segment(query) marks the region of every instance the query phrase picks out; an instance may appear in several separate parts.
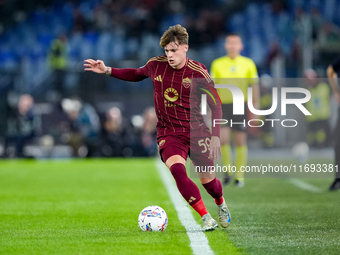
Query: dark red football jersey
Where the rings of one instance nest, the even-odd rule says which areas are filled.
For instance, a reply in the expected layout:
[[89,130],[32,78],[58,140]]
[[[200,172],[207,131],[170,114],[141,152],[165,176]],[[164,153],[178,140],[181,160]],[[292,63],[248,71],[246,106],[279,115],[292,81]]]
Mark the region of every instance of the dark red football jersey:
[[[207,126],[201,113],[201,94],[207,94],[207,102],[212,111],[212,119],[221,119],[222,115],[221,104],[213,82],[207,70],[204,65],[200,63],[187,58],[185,66],[180,69],[174,69],[169,65],[166,55],[151,58],[145,66],[135,69],[122,69],[112,68],[112,76],[120,79],[132,81],[139,81],[144,79],[150,77],[153,83],[154,89],[154,103],[156,112],[158,119],[157,126],[158,136],[169,135],[175,135],[181,133],[195,132],[201,130],[206,130]],[[216,136],[220,136],[220,126],[212,127],[212,135]]]

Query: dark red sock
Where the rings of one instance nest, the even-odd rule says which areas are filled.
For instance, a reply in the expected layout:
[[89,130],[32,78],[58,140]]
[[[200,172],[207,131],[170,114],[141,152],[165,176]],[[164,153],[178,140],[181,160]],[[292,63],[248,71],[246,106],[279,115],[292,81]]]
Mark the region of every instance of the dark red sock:
[[[195,210],[202,216],[201,213],[205,213],[203,215],[207,213],[205,207],[205,206],[201,198],[201,195],[199,189],[195,183],[187,176],[186,170],[184,165],[180,163],[176,163],[176,164],[171,165],[170,170],[176,182],[178,189],[184,198],[193,208]],[[203,209],[204,207],[205,211]],[[195,205],[198,204],[197,206]]]
[[[218,202],[224,203],[223,202],[223,189],[221,181],[217,178],[216,178],[211,181],[211,182],[204,184],[203,185],[204,187],[207,191],[213,198],[218,200]],[[221,201],[222,198],[222,202]]]

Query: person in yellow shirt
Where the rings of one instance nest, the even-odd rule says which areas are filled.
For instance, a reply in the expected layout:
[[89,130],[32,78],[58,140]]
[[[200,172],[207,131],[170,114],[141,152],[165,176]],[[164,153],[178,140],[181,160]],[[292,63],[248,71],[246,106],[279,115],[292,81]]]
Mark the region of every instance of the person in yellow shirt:
[[66,35],[62,33],[58,38],[52,41],[48,54],[47,59],[52,72],[52,82],[54,86],[54,90],[60,94],[60,96],[65,97],[67,94],[67,90],[65,87],[65,83],[66,73],[68,65],[68,59],[70,50]]
[[306,104],[306,109],[313,115],[307,115],[306,118],[309,127],[308,134],[308,141],[310,146],[320,148],[327,147],[328,145],[330,132],[329,119],[331,115],[330,96],[330,89],[329,85],[322,80],[317,78],[317,73],[312,69],[307,69],[304,73],[306,80],[307,88],[311,94],[311,99]]
[[[228,89],[224,88],[217,89],[217,90],[222,102],[223,119],[228,120],[228,125],[221,127],[221,145],[223,162],[225,166],[232,165],[232,152],[230,144],[231,129],[234,133],[235,157],[235,164],[237,171],[235,175],[235,185],[239,187],[244,187],[244,173],[240,172],[241,166],[245,166],[247,163],[248,152],[247,141],[247,111],[248,87],[252,85],[253,91],[253,103],[255,108],[258,109],[259,99],[260,94],[259,90],[257,69],[253,61],[249,58],[239,55],[243,49],[243,45],[241,37],[235,33],[227,35],[225,42],[225,47],[227,55],[216,59],[212,62],[210,71],[211,77],[215,79],[215,84],[230,84],[239,87],[243,93],[245,102],[245,111],[244,115],[233,115],[233,98],[231,93]],[[227,174],[224,180],[224,184],[228,184],[230,180],[230,176]],[[235,123],[245,123],[243,124],[235,124],[231,125],[231,120]]]

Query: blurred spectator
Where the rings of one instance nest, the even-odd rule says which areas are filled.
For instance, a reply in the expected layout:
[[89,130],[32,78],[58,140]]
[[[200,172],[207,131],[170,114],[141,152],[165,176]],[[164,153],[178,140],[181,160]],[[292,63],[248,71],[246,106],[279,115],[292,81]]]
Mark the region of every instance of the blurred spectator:
[[270,44],[269,51],[267,56],[266,63],[269,69],[269,67],[271,62],[281,55],[282,55],[282,53],[279,42],[275,41],[272,41]]
[[135,142],[133,130],[131,125],[122,117],[120,109],[115,106],[107,111],[106,116],[106,120],[104,126],[103,142],[104,144],[102,147],[102,154],[108,157],[112,156],[117,157],[122,157],[120,156],[128,157],[133,156],[133,149]]
[[295,18],[293,22],[293,26],[294,36],[291,52],[292,54],[293,60],[296,64],[296,69],[300,69],[298,67],[303,65],[303,49],[306,47],[311,45],[312,41],[312,23],[310,14],[305,12],[303,8],[298,6],[295,10]]
[[53,40],[49,51],[48,57],[48,61],[53,73],[52,77],[52,81],[54,85],[54,89],[58,92],[63,96],[67,95],[64,87],[65,85],[65,80],[66,70],[68,62],[69,52],[69,46],[67,40],[67,38],[65,34],[61,34],[57,39]]
[[[110,18],[108,13],[106,10],[106,6],[102,5],[98,5],[94,10],[94,21],[95,27],[97,31],[108,31],[110,28]],[[78,23],[78,27],[82,27],[82,25]],[[77,29],[80,30],[80,28]]]
[[67,113],[64,110],[61,104],[61,101],[57,102],[51,102],[52,111],[42,116],[42,125],[43,133],[52,137],[56,142],[57,143],[61,143],[60,139],[65,132],[66,134],[69,130],[69,122]]
[[318,34],[324,23],[325,22],[323,18],[321,17],[319,9],[315,7],[313,7],[311,11],[311,15],[312,29],[312,34],[313,40],[317,40],[318,38]]
[[62,106],[65,112],[67,113],[69,121],[69,133],[66,138],[66,139],[73,150],[74,156],[79,157],[92,157],[94,154],[96,149],[98,137],[100,129],[100,123],[99,118],[95,110],[91,105],[87,103],[83,103],[78,99],[64,99],[62,102]]
[[334,24],[329,22],[324,24],[319,32],[318,38],[321,46],[329,47],[330,46],[338,46],[338,45],[340,42],[340,28]]
[[308,139],[309,145],[315,147],[320,148],[328,146],[330,133],[329,119],[331,112],[330,101],[329,103],[330,95],[330,89],[327,83],[324,82],[317,78],[317,74],[313,69],[309,69],[304,72],[304,76],[306,79],[308,89],[311,94],[311,99],[306,104],[307,110],[313,115],[307,115],[306,118],[309,124]]
[[144,110],[143,119],[144,121],[140,128],[137,129],[138,148],[137,150],[138,156],[155,156],[157,153],[157,137],[156,128],[157,118],[154,107],[151,107]]
[[309,14],[304,11],[302,7],[297,7],[295,10],[295,19],[293,23],[293,27],[297,41],[297,43],[301,46],[311,43],[312,35],[312,23],[310,14]]
[[74,24],[73,31],[76,33],[83,33],[85,28],[85,20],[81,11],[78,7],[77,9],[74,10],[73,14],[74,20]]
[[40,124],[41,126],[40,116],[35,112],[34,107],[34,101],[31,95],[25,94],[20,96],[17,108],[12,113],[9,117],[7,121],[7,131],[5,139],[5,157],[9,156],[8,149],[9,145],[13,143],[15,146],[15,157],[25,157],[24,150],[24,146],[40,133]]

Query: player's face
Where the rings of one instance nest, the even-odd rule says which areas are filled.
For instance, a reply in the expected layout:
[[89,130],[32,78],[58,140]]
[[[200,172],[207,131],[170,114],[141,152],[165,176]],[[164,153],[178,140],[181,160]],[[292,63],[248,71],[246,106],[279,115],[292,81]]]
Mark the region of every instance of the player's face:
[[225,48],[229,56],[233,56],[234,57],[240,54],[240,53],[243,49],[243,45],[242,41],[240,37],[236,35],[231,35],[226,38],[225,44]]
[[175,69],[179,69],[183,67],[185,65],[186,59],[186,53],[188,50],[188,45],[186,44],[179,44],[177,40],[175,42],[171,42],[164,47],[165,53],[168,59],[168,62],[171,67]]

